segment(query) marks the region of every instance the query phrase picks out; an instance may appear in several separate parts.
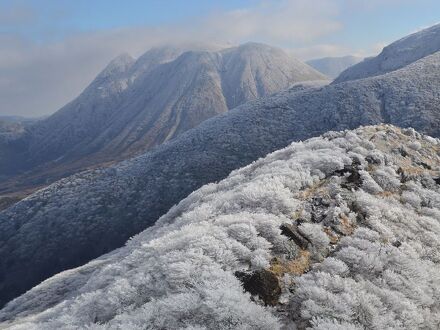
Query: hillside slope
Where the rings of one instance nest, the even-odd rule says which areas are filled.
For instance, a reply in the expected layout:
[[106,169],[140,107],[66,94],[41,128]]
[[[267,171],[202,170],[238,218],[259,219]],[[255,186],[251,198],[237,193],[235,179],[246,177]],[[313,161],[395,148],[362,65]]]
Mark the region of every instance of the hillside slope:
[[333,82],[335,83],[375,76],[390,72],[399,69],[424,57],[440,51],[440,23],[431,27],[405,37],[385,47],[381,53],[377,57],[368,58],[342,72],[338,78]]
[[227,113],[208,120],[196,128],[146,154],[112,167],[81,173],[62,180],[38,192],[0,213],[0,276],[3,280],[0,284],[0,295],[3,303],[37,284],[42,280],[62,270],[80,265],[89,260],[120,246],[130,237],[151,225],[173,205],[204,184],[222,179],[232,171],[253,161],[296,140],[302,140],[332,130],[338,130],[379,123],[390,123],[403,127],[411,126],[420,131],[435,136],[440,136],[440,52],[396,71],[382,76],[301,91],[293,89],[269,98],[250,102]]
[[26,147],[24,143],[19,138],[26,132],[26,128],[34,124],[43,118],[28,118],[16,116],[0,116],[0,182],[8,178],[15,170],[11,168],[9,164],[13,163],[18,164],[26,162],[23,151]]
[[363,59],[357,56],[345,56],[341,57],[328,57],[310,60],[306,62],[309,65],[315,69],[328,77],[333,79],[339,76],[341,72],[354,65],[362,61]]
[[321,137],[293,144],[232,173],[228,178],[216,184],[209,184],[196,191],[173,208],[154,225],[129,241],[126,246],[79,268],[56,275],[10,303],[0,313],[1,326],[16,330],[73,328],[118,329],[279,329],[283,327],[303,329],[438,329],[440,322],[440,256],[440,140],[421,135],[413,130],[382,125],[361,128],[354,131],[330,132]]
[[[20,163],[8,162],[11,171],[30,170],[24,178],[14,178],[9,186],[32,181],[41,182],[52,181],[52,176],[59,177],[66,173],[106,162],[125,159],[165,142],[196,126],[205,120],[248,101],[283,90],[300,81],[321,79],[325,77],[307,65],[292,58],[280,49],[261,44],[250,43],[218,51],[192,50],[168,47],[150,50],[136,61],[126,54],[112,61],[80,96],[53,115],[31,127],[22,137],[22,141],[27,147]],[[39,172],[41,177],[29,178]]]
[[[77,98],[52,115],[27,129],[20,138],[12,141],[0,148],[0,152],[7,150],[11,152],[11,157],[0,159],[0,171],[10,177],[27,170],[42,171],[46,162],[48,166],[57,166],[57,161],[61,161],[66,154],[82,142],[87,145],[93,141],[97,134],[105,128],[109,120],[117,115],[125,93],[139,76],[146,74],[159,65],[175,59],[185,50],[178,48],[165,47],[151,49],[136,61],[127,54],[119,56],[109,63],[106,67]],[[16,184],[20,186],[20,178],[14,177],[11,183],[0,182],[0,190],[11,190],[10,186]],[[54,180],[47,173],[43,173],[42,178],[33,179],[36,184],[49,180]],[[22,183],[26,184],[32,181],[28,174],[21,178]],[[43,168],[37,169],[38,165]]]

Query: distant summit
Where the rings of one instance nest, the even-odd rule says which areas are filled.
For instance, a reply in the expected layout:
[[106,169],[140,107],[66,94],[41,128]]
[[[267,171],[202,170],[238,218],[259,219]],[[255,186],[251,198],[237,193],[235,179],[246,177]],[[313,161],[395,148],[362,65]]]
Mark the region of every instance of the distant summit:
[[330,78],[335,78],[342,72],[348,68],[358,63],[364,59],[357,56],[345,56],[343,57],[327,57],[316,59],[310,60],[306,62],[309,65]]

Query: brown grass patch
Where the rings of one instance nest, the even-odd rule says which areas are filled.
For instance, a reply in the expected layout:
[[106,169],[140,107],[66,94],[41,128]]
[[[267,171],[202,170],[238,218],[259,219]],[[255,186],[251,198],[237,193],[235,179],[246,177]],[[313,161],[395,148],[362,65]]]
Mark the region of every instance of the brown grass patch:
[[394,195],[396,195],[396,193],[395,192],[387,191],[382,191],[384,192],[380,192],[376,194],[376,196],[383,197],[390,197]]
[[340,222],[344,233],[348,235],[352,234],[354,231],[354,227],[352,222],[348,217],[346,214],[343,213],[339,215]]
[[273,273],[277,276],[280,277],[287,273],[289,274],[300,275],[304,273],[309,270],[310,264],[310,252],[306,250],[301,250],[299,256],[293,260],[289,260],[284,262],[278,258],[274,259],[269,269]]
[[324,227],[323,231],[326,233],[330,240],[330,241],[332,244],[336,244],[339,240],[340,239],[338,235],[331,230],[332,229],[328,227]]

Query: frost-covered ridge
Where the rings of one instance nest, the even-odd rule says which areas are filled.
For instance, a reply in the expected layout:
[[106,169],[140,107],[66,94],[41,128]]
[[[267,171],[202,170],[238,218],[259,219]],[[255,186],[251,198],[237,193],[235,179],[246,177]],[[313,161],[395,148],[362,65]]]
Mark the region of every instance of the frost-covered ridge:
[[387,73],[404,67],[422,58],[440,51],[440,23],[402,38],[385,47],[379,55],[375,57],[368,58],[361,62],[344,70],[335,81],[335,83],[375,76]]
[[354,131],[330,132],[320,137],[293,144],[234,172],[221,182],[204,186],[174,207],[153,226],[135,237],[124,247],[76,269],[56,275],[10,303],[0,313],[1,326],[16,329],[92,328],[97,329],[117,328],[142,329],[277,329],[283,326],[319,329],[438,329],[440,324],[440,218],[440,141],[420,134],[412,130],[382,125],[361,128]]

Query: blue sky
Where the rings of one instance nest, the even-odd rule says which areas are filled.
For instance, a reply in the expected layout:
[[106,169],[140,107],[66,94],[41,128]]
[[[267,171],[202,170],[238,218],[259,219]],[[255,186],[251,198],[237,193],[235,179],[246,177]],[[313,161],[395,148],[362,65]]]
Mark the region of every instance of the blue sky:
[[0,0],[0,114],[36,115],[52,113],[77,95],[110,60],[121,52],[127,52],[137,57],[150,47],[165,43],[188,42],[210,42],[229,45],[249,41],[259,41],[282,47],[301,59],[348,55],[370,56],[379,52],[383,46],[399,38],[440,21],[440,1],[436,0],[233,0],[211,1],[203,0]]

